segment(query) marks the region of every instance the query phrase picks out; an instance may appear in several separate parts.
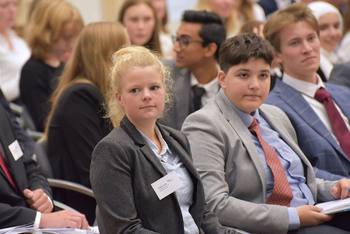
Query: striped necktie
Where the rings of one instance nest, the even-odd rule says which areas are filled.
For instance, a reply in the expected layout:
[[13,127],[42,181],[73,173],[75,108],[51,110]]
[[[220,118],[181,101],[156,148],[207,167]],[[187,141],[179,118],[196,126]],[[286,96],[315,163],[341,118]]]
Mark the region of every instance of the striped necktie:
[[9,170],[0,152],[0,166],[4,172],[7,178],[14,188],[18,191],[19,191],[14,179]]
[[323,104],[327,112],[332,128],[341,148],[342,148],[344,152],[350,160],[350,133],[344,121],[336,107],[333,102],[332,98],[326,89],[321,87],[321,88],[317,90],[315,95],[315,99]]
[[269,204],[274,204],[286,206],[290,206],[290,201],[292,200],[293,196],[287,177],[282,165],[276,152],[274,148],[267,143],[262,137],[258,123],[254,118],[252,123],[248,129],[252,134],[256,135],[262,147],[265,154],[265,159],[267,164],[271,170],[274,177],[274,185],[273,190],[266,203]]

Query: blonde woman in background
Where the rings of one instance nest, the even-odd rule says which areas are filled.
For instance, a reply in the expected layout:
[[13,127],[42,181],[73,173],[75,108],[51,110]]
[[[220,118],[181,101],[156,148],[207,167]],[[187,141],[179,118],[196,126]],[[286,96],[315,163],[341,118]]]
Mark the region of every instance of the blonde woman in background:
[[227,35],[228,37],[231,36],[238,34],[240,28],[237,24],[237,22],[236,18],[237,18],[234,6],[234,1],[232,0],[198,0],[196,8],[196,10],[205,10],[210,11],[216,13],[223,18],[226,29]]
[[[55,178],[76,182],[85,186],[91,187],[89,178],[90,162],[93,149],[98,142],[111,131],[113,127],[109,119],[105,118],[105,113],[103,107],[107,95],[109,72],[112,54],[124,45],[129,43],[127,37],[126,31],[120,23],[114,22],[98,22],[87,25],[82,31],[78,39],[70,59],[59,81],[58,86],[51,99],[52,107],[48,119],[45,131],[45,135],[47,142],[49,160],[53,169]],[[96,204],[95,200],[78,194],[60,191],[57,197],[60,200],[85,214],[91,226],[95,218],[95,210]]]
[[18,36],[15,31],[11,29],[14,26],[18,8],[17,5],[17,0],[0,0],[0,86],[5,96],[8,101],[16,101],[19,97],[20,93],[19,88],[20,72],[25,62],[29,59],[30,55],[30,50],[28,46],[24,40]]
[[264,21],[266,20],[265,13],[262,7],[253,0],[230,0],[234,2],[234,7],[236,10],[236,14],[238,21],[239,27],[241,27],[245,22],[253,20]]
[[62,72],[64,65],[61,61],[61,57],[73,49],[74,43],[76,38],[84,26],[82,18],[77,8],[65,0],[41,0],[35,8],[31,16],[26,32],[26,36],[28,44],[32,50],[32,54],[30,58],[23,67],[20,79],[20,96],[32,119],[37,131],[44,131],[44,124],[48,114],[48,104],[49,98],[56,86],[56,82],[55,78]]
[[196,8],[198,10],[205,10],[214,12],[221,16],[224,20],[227,33],[227,37],[236,36],[239,32],[241,27],[246,21],[251,20],[256,20],[265,21],[265,15],[263,9],[256,3],[251,0],[198,0]]

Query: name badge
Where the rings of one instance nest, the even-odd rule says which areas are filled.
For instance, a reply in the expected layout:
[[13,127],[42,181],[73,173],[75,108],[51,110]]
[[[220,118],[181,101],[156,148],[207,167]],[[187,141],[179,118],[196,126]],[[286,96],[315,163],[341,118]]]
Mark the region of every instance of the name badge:
[[174,192],[183,186],[183,183],[179,177],[175,170],[170,173],[151,184],[151,185],[159,199],[160,200]]
[[16,161],[23,156],[23,153],[21,148],[17,140],[16,140],[8,146],[9,149],[12,154],[13,157],[15,161]]

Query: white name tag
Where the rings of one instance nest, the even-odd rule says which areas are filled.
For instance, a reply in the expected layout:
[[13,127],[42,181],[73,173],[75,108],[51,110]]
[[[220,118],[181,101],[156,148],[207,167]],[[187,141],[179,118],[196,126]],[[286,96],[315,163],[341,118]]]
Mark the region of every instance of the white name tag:
[[151,184],[152,187],[160,200],[174,192],[183,186],[183,183],[179,177],[175,170],[160,179]]
[[16,140],[8,146],[9,149],[12,154],[12,157],[13,155],[15,161],[16,161],[23,156],[23,153],[21,148],[17,140]]

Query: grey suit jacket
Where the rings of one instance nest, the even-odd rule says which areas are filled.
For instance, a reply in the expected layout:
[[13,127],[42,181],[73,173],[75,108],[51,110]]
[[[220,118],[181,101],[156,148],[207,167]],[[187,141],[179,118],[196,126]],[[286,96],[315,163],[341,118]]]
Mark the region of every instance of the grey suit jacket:
[[[101,233],[170,233],[179,234],[184,232],[184,226],[180,208],[174,192],[160,201],[150,185],[167,174],[160,162],[142,136],[130,121],[125,117],[122,121],[120,127],[116,128],[102,140],[98,143],[93,152],[90,174],[91,183],[99,209],[97,217]],[[220,233],[231,232],[219,224],[218,219],[206,209],[204,192],[200,177],[192,163],[187,139],[179,131],[163,126],[157,125],[164,139],[172,151],[177,153],[191,176],[194,185],[193,202],[189,210],[201,233]]]
[[[215,213],[223,225],[234,227],[250,232],[261,233],[287,233],[289,224],[287,207],[265,204],[266,184],[266,177],[262,162],[248,130],[230,104],[221,90],[216,96],[214,100],[198,111],[190,115],[185,121],[182,130],[189,140],[191,145],[191,151],[194,159],[194,163],[200,173],[206,194],[206,200],[210,208]],[[329,190],[336,183],[316,179],[311,165],[298,146],[295,132],[285,113],[278,108],[268,105],[262,105],[259,109],[260,113],[273,129],[277,131],[281,137],[296,153],[300,158],[304,166],[306,180],[315,200],[324,201],[334,199]]]
[[329,83],[341,85],[346,86],[349,88],[350,88],[350,62],[345,62],[347,63],[343,63],[335,65],[330,75]]
[[170,70],[172,79],[174,83],[171,85],[171,89],[169,93],[172,95],[173,102],[168,107],[169,111],[166,114],[162,121],[165,125],[169,126],[178,130],[180,130],[184,121],[189,114],[193,112],[194,106],[192,100],[193,96],[191,88],[191,73],[189,69],[185,68],[182,69],[177,67],[175,60],[166,60],[162,63]]

